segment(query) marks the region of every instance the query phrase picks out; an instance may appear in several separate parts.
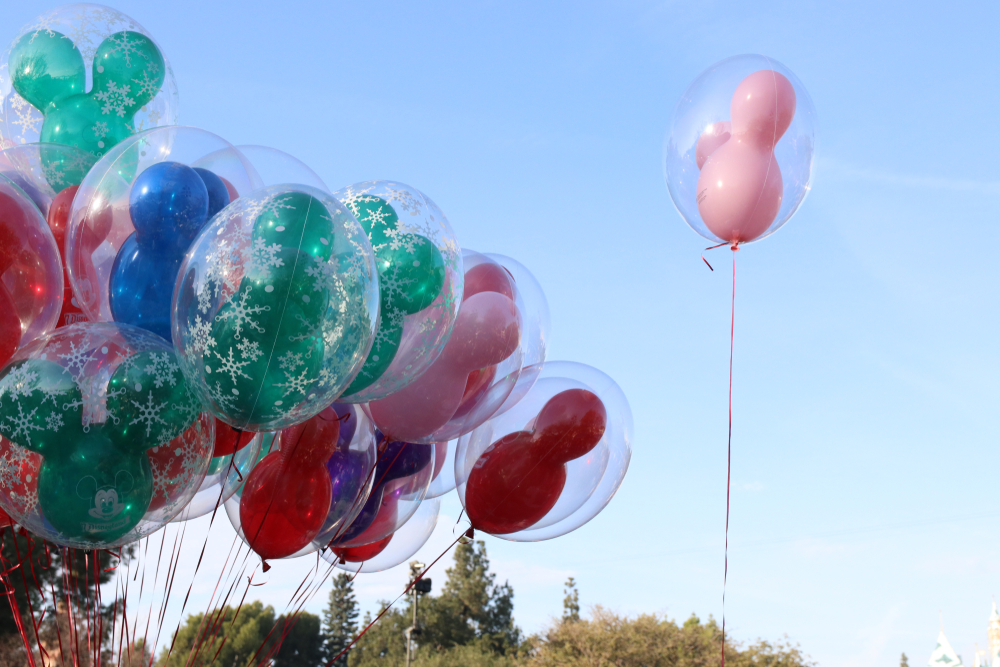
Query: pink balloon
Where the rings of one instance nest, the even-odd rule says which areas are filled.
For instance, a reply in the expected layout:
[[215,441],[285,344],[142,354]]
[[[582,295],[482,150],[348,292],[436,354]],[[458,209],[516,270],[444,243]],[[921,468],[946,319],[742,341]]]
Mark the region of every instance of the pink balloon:
[[450,421],[459,409],[466,391],[469,376],[472,372],[501,362],[514,353],[518,346],[520,335],[517,309],[513,300],[506,295],[495,291],[480,291],[469,296],[463,301],[452,333],[438,360],[416,380],[401,390],[385,398],[368,403],[372,419],[379,429],[391,439],[409,442],[420,442]]
[[746,77],[737,87],[731,102],[731,138],[707,153],[697,185],[699,213],[708,229],[719,238],[732,243],[750,242],[765,233],[778,214],[781,205],[783,188],[781,173],[774,156],[774,147],[788,128],[795,113],[796,101],[794,89],[786,77],[772,70],[760,70]]
[[705,162],[711,154],[730,139],[731,135],[731,125],[730,121],[721,121],[709,125],[699,138],[695,148],[696,158],[696,163],[699,170],[703,167]]

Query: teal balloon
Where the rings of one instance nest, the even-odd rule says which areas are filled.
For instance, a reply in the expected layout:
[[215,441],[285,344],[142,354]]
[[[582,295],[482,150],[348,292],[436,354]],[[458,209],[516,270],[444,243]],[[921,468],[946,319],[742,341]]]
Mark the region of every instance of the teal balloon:
[[444,285],[446,273],[445,264],[440,252],[432,242],[423,236],[405,231],[401,228],[397,212],[389,202],[377,196],[366,195],[358,199],[351,205],[356,217],[368,235],[375,254],[379,281],[381,318],[373,346],[361,370],[343,395],[350,396],[372,385],[383,375],[397,354],[402,338],[404,317],[418,313],[435,301]]
[[135,132],[135,115],[159,93],[166,73],[164,58],[154,42],[142,33],[123,31],[110,35],[97,48],[92,67],[93,86],[90,92],[85,91],[86,74],[83,56],[70,39],[56,31],[37,31],[24,34],[12,48],[8,61],[12,84],[17,93],[43,114],[40,141],[70,145],[99,157],[112,147]]
[[38,504],[44,518],[66,541],[102,546],[121,538],[138,524],[150,505],[153,489],[152,471],[145,451],[173,440],[197,419],[200,408],[189,391],[172,352],[146,351],[123,360],[111,376],[106,389],[107,420],[102,424],[87,423],[94,406],[88,406],[77,384],[65,368],[52,361],[35,358],[9,363],[0,373],[0,433],[10,441],[42,456],[38,485]]

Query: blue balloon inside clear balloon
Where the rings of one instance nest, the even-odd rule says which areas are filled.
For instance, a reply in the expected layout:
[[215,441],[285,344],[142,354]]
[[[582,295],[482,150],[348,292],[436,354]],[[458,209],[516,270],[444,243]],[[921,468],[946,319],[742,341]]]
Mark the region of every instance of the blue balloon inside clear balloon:
[[162,162],[149,167],[137,177],[130,192],[129,209],[135,231],[120,248],[112,267],[109,288],[110,309],[114,320],[143,328],[171,341],[170,311],[173,292],[179,268],[190,245],[212,215],[229,203],[228,189],[219,177],[208,170],[192,168],[176,162]]

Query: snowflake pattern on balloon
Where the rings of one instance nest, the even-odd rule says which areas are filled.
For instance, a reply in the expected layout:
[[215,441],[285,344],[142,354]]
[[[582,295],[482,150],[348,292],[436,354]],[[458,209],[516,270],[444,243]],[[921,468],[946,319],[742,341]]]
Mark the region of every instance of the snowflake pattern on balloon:
[[[163,125],[175,125],[177,121],[178,96],[171,67],[166,65],[166,79],[163,86],[154,86],[161,68],[158,63],[147,63],[137,55],[135,39],[125,32],[137,33],[150,37],[147,31],[132,18],[111,8],[98,5],[73,4],[46,11],[20,31],[18,38],[26,35],[29,42],[59,35],[73,44],[83,58],[89,82],[94,60],[100,46],[110,36],[113,40],[111,47],[114,53],[122,55],[127,65],[136,72],[132,79],[130,92],[136,92],[143,96],[156,94],[151,100],[136,111],[134,119],[136,132]],[[12,88],[5,60],[0,66],[0,90],[4,94],[0,106],[0,147],[39,142],[43,115]],[[123,107],[127,108],[128,92],[123,98],[119,89],[107,103],[108,114],[117,114]]]
[[403,184],[378,181],[349,186],[335,195],[355,216],[364,228],[377,258],[381,305],[380,324],[366,362],[346,393],[347,400],[360,402],[380,398],[402,388],[431,364],[442,351],[457,313],[463,283],[460,250],[447,221],[436,205],[420,192]]
[[[84,546],[134,539],[156,528],[157,523],[144,522],[145,507],[140,484],[144,464],[149,471],[157,511],[168,517],[177,513],[196,490],[212,456],[213,423],[188,385],[172,351],[146,332],[125,330],[114,325],[89,323],[67,327],[22,349],[0,374],[0,493],[20,523],[43,536],[55,529],[73,545]],[[98,502],[92,492],[107,493],[109,488],[122,498],[134,493],[128,516],[108,522],[100,507],[87,513],[87,502]],[[67,474],[81,474],[71,486],[75,493],[60,492]],[[161,451],[165,443],[172,448],[167,456],[147,454],[153,447]],[[112,488],[101,485],[107,483],[105,470],[110,464]],[[133,479],[122,487],[118,479]],[[78,458],[77,447],[88,454]],[[84,483],[91,478],[93,489]]]
[[291,191],[278,187],[239,199],[215,219],[216,233],[203,233],[205,246],[191,253],[201,257],[196,280],[182,279],[179,313],[187,312],[181,355],[184,371],[205,401],[212,403],[220,417],[237,427],[261,431],[261,424],[290,424],[327,406],[350,381],[367,351],[377,317],[377,296],[374,261],[363,231],[347,210],[323,194]]

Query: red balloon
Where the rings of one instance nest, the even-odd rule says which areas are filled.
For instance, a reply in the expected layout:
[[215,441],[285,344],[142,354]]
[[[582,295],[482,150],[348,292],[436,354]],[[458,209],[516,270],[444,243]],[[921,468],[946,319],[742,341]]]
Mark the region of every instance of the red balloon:
[[240,520],[245,538],[250,547],[264,559],[282,558],[293,554],[305,547],[320,531],[329,511],[332,500],[332,483],[325,465],[336,449],[341,425],[335,411],[329,408],[305,422],[285,429],[279,435],[279,450],[271,452],[255,467],[247,478],[240,502]]
[[47,220],[49,226],[57,243],[64,266],[64,288],[63,303],[58,322],[58,326],[65,326],[87,320],[82,310],[75,301],[69,279],[68,272],[65,268],[65,242],[69,215],[73,200],[79,186],[73,185],[62,190],[52,201],[50,205]]
[[227,456],[231,455],[247,446],[253,439],[256,435],[256,432],[248,431],[239,431],[221,420],[215,419],[215,439],[213,457]]
[[333,547],[332,552],[345,562],[355,562],[355,563],[367,561],[381,553],[388,545],[392,539],[394,534],[391,534],[373,543],[354,547]]
[[465,274],[463,301],[478,293],[487,292],[497,292],[512,300],[514,299],[513,280],[507,270],[497,264],[490,262],[484,262],[469,269]]
[[[6,272],[17,260],[22,250],[22,243],[16,231],[17,227],[27,225],[18,202],[4,194],[0,194],[0,275]],[[0,281],[0,366],[4,365],[17,349],[22,335],[21,322],[13,295],[4,284]]]
[[474,529],[497,535],[509,534],[527,529],[542,519],[556,504],[565,486],[567,462],[585,455],[600,442],[606,428],[607,414],[604,404],[594,393],[583,389],[571,389],[556,394],[546,403],[533,421],[532,429],[510,433],[487,447],[475,463],[469,476],[466,489],[465,508]]

